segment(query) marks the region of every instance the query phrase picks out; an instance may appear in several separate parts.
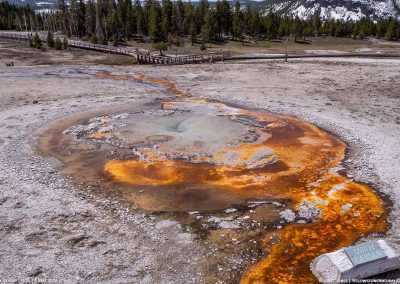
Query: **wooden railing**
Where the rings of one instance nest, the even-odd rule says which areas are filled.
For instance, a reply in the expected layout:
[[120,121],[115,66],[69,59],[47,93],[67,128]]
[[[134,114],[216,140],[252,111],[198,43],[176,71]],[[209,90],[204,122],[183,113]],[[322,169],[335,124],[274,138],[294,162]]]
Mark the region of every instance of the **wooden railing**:
[[[85,49],[129,56],[136,57],[139,64],[166,65],[189,64],[220,61],[223,61],[230,56],[229,52],[206,53],[202,54],[178,56],[157,56],[151,55],[149,51],[144,49],[124,47],[118,47],[99,44],[94,44],[87,42],[71,40],[67,40],[70,47]],[[1,38],[25,41],[29,40],[31,36],[28,34],[16,33],[0,32],[0,38]],[[48,39],[43,34],[39,34],[42,41],[46,41]]]
[[[28,41],[30,37],[29,34],[15,33],[1,32],[0,34],[0,38],[11,39],[15,40]],[[39,35],[42,41],[46,40],[46,39],[43,35]]]
[[217,53],[208,53],[192,55],[178,56],[172,57],[174,56],[155,56],[144,54],[137,55],[137,59],[140,64],[147,64],[160,65],[165,64],[169,65],[188,64],[204,63],[207,62],[223,61],[230,56],[229,52],[219,52]]
[[135,56],[135,57],[140,54],[146,54],[147,51],[145,50],[140,49],[136,48],[120,47],[111,46],[99,44],[94,44],[86,42],[80,41],[68,40],[69,44],[72,48],[73,47],[92,50],[111,53],[124,55],[131,56]]

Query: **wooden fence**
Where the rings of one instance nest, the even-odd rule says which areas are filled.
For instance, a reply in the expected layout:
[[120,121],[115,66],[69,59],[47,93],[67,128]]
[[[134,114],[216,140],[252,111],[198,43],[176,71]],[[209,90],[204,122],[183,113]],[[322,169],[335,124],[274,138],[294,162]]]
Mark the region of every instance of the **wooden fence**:
[[223,61],[230,56],[229,52],[221,52],[217,53],[209,53],[193,55],[178,56],[172,57],[174,56],[153,56],[145,54],[141,54],[137,55],[137,59],[139,64],[145,64],[162,65],[164,64],[169,65],[192,64],[203,63],[208,62]]
[[[118,47],[99,44],[94,44],[87,42],[71,40],[67,40],[70,47],[97,51],[136,57],[139,64],[164,65],[191,64],[208,62],[223,61],[230,56],[229,52],[207,53],[203,54],[179,56],[159,56],[151,55],[149,51],[137,48],[125,47]],[[31,36],[29,34],[1,32],[0,34],[0,38],[24,41],[28,41]],[[48,38],[41,34],[40,37],[42,41],[46,41]]]

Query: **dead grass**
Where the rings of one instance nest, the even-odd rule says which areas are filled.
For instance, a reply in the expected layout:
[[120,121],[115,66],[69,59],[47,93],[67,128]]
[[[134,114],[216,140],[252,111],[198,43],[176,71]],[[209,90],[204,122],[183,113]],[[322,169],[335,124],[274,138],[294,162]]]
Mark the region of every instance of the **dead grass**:
[[45,51],[38,51],[29,47],[27,42],[8,41],[0,40],[0,66],[4,66],[6,62],[12,61],[17,65],[65,65],[74,64],[81,65],[90,63],[108,65],[123,65],[121,66],[131,65],[136,62],[136,58],[120,55],[103,53],[87,50],[74,49],[59,51],[52,49],[48,49]]
[[[392,49],[400,46],[400,42],[388,42],[383,40],[375,41],[369,39],[359,40],[355,40],[350,38],[320,37],[312,37],[295,43],[294,38],[290,38],[288,42],[288,52],[291,54],[302,54],[309,50],[336,50],[352,52],[356,51],[357,49],[366,48],[380,50]],[[207,43],[207,52],[227,51],[228,50],[233,54],[269,53],[284,53],[285,50],[283,42],[279,40],[268,40],[258,41],[254,43],[247,43],[231,40],[224,43],[212,43],[211,46]],[[192,46],[186,38],[184,46],[175,46],[174,44],[167,54],[172,55],[202,53],[199,42]],[[152,52],[157,53],[157,51],[153,49],[151,43],[145,43],[137,41],[129,41],[128,44],[135,47],[152,50]]]

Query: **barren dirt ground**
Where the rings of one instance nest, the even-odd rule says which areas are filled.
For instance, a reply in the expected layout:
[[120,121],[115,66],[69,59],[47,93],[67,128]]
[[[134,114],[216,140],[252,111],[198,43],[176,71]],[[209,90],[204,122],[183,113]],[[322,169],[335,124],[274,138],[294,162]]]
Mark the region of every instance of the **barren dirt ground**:
[[[96,54],[84,55],[72,51],[61,55],[66,60],[59,60],[59,54],[51,52],[34,55],[26,49],[0,41],[0,279],[35,277],[54,279],[69,283],[195,283],[238,282],[237,272],[231,273],[228,269],[242,262],[241,256],[217,256],[211,245],[196,239],[195,235],[176,222],[156,219],[152,216],[146,216],[123,206],[116,200],[103,198],[87,191],[78,190],[68,177],[58,174],[55,162],[37,155],[34,150],[37,131],[56,120],[71,113],[118,104],[143,103],[167,96],[165,90],[144,84],[95,78],[90,75],[104,71],[125,74],[141,74],[175,82],[195,96],[203,96],[252,108],[258,108],[299,117],[335,134],[350,146],[345,163],[348,176],[362,182],[370,183],[392,202],[389,219],[392,224],[384,238],[400,252],[400,162],[400,61],[392,59],[346,59],[290,61],[286,63],[275,61],[254,61],[163,67],[141,66],[111,66],[92,62],[105,63],[110,57]],[[5,67],[5,62],[16,62],[15,67]],[[216,267],[210,267],[208,260],[218,258],[212,262]]]

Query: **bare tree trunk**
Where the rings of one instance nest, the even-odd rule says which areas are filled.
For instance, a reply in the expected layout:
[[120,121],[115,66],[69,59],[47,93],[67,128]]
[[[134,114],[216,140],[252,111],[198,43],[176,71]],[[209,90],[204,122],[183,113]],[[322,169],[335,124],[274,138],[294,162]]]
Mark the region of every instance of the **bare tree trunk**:
[[31,14],[30,16],[30,24],[31,32],[33,32],[33,22]]
[[56,17],[55,13],[54,16],[52,12],[51,19],[51,20],[53,32],[57,31]]
[[107,21],[105,17],[106,16],[103,17],[104,24],[105,38],[107,42],[108,40],[108,36],[107,25]]
[[22,31],[21,21],[18,16],[17,18],[16,16],[16,19],[18,23],[20,30]]
[[71,36],[73,35],[72,27],[71,22],[72,21],[68,21],[69,23],[69,28]]
[[27,26],[27,22],[26,18],[25,13],[23,15],[25,27],[25,28],[26,33],[28,29]]

